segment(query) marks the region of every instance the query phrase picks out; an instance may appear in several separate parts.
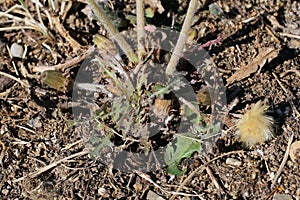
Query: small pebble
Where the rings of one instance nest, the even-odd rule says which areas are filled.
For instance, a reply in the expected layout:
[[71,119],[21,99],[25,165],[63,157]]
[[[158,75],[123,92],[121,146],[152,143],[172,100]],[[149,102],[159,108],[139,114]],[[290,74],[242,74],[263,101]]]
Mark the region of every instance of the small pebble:
[[16,43],[13,43],[10,49],[10,50],[12,57],[21,58],[22,58],[24,50],[22,46]]
[[9,191],[10,190],[4,189],[2,189],[2,194],[7,195],[8,195]]
[[98,194],[102,196],[104,196],[105,193],[107,193],[106,189],[102,187],[98,189]]
[[253,5],[251,3],[247,3],[246,2],[245,7],[248,9],[252,8]]
[[236,159],[232,158],[227,158],[226,160],[226,164],[229,165],[230,165],[238,167],[242,165],[242,162]]

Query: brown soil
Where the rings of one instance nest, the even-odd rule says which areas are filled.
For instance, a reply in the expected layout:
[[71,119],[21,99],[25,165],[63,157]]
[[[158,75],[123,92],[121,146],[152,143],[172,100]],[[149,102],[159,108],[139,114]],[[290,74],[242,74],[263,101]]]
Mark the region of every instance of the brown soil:
[[[0,199],[159,199],[149,195],[153,192],[165,199],[170,199],[177,192],[175,199],[272,199],[275,195],[284,194],[290,199],[300,199],[300,173],[299,160],[293,161],[288,157],[283,163],[288,147],[288,143],[292,137],[292,142],[300,140],[300,127],[299,122],[300,100],[300,41],[300,3],[296,1],[218,1],[214,2],[225,12],[221,15],[208,12],[211,1],[203,1],[197,11],[193,27],[197,32],[197,42],[203,44],[218,38],[222,38],[218,43],[205,47],[220,71],[226,86],[228,105],[236,102],[226,119],[222,135],[218,141],[218,148],[213,149],[213,153],[202,157],[197,155],[182,161],[181,166],[187,168],[187,173],[182,176],[172,176],[163,168],[146,174],[141,172],[127,173],[105,165],[100,160],[91,158],[88,154],[81,134],[72,123],[73,118],[71,107],[65,105],[72,100],[72,92],[56,86],[58,91],[42,84],[41,73],[31,70],[38,66],[65,64],[69,59],[82,56],[91,45],[93,36],[102,28],[95,21],[90,21],[82,11],[86,5],[82,0],[67,2],[65,16],[50,8],[49,1],[44,4],[44,9],[48,10],[53,19],[59,19],[54,27],[48,27],[54,40],[46,41],[38,31],[28,29],[1,31],[0,36],[0,71],[14,76],[24,84],[15,81],[0,73],[0,164]],[[236,120],[236,114],[244,113],[246,106],[263,99],[270,106],[269,113],[276,121],[273,139],[263,144],[248,148],[236,140],[233,126]],[[161,15],[157,11],[149,23],[159,26],[172,26],[172,14],[176,15],[175,28],[179,26],[187,8],[187,0],[173,1],[160,0],[165,10]],[[131,0],[113,2],[114,10],[118,12],[120,31],[134,28],[124,17],[129,14],[134,14],[135,3]],[[10,58],[9,49],[14,42],[28,47],[25,58]],[[230,84],[227,80],[243,66],[262,67],[248,74],[239,74]],[[0,15],[0,27],[25,25]],[[0,11],[4,12],[20,2],[11,0],[0,0]],[[74,78],[81,61],[66,69],[65,75]],[[36,6],[29,0],[24,1],[34,18],[38,21]],[[258,58],[266,48],[273,48],[277,53],[272,57],[265,56]],[[238,166],[226,165],[226,158],[235,158],[242,163]],[[45,26],[50,24],[44,12],[41,11]],[[70,38],[62,34],[58,27],[63,27]],[[17,17],[22,17],[24,13],[12,12]],[[258,65],[250,65],[254,60],[258,60]],[[281,170],[279,177],[273,177]]]

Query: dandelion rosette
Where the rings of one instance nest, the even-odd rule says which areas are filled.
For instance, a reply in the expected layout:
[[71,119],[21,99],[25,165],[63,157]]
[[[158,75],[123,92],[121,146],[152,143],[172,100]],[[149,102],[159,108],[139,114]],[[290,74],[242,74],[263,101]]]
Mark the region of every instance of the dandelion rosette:
[[[156,28],[151,31],[146,31],[148,39],[145,43],[147,53],[143,62],[136,65],[127,65],[121,50],[111,52],[107,51],[97,51],[82,63],[74,82],[73,95],[73,101],[78,103],[73,108],[74,119],[76,123],[76,128],[86,140],[87,147],[92,149],[92,156],[99,157],[106,164],[112,164],[114,168],[129,171],[139,170],[144,172],[151,171],[163,166],[165,162],[172,161],[171,165],[177,164],[180,159],[191,155],[193,151],[206,152],[202,145],[198,145],[193,138],[201,138],[201,134],[221,131],[226,105],[225,88],[217,69],[207,53],[200,44],[190,45],[182,55],[178,69],[171,78],[166,78],[165,71],[168,61],[164,59],[170,55],[180,33],[173,30]],[[195,92],[197,85],[197,79],[201,79],[206,86],[206,90],[209,94],[211,111],[209,124],[203,125],[203,118],[197,102],[198,97]],[[158,117],[154,112],[153,106],[154,102],[167,102],[169,107],[163,118]],[[175,147],[182,144],[184,139],[187,147],[193,146],[193,149]],[[132,31],[121,35],[133,36]],[[134,50],[136,46],[134,41],[130,44]],[[207,141],[214,145],[215,140]],[[179,158],[173,157],[178,154]],[[171,100],[171,103],[164,100]],[[175,151],[181,149],[182,152]],[[172,171],[180,172],[176,169]],[[181,139],[180,143],[176,142]],[[164,55],[159,57],[156,55]],[[166,151],[168,156],[166,159]]]

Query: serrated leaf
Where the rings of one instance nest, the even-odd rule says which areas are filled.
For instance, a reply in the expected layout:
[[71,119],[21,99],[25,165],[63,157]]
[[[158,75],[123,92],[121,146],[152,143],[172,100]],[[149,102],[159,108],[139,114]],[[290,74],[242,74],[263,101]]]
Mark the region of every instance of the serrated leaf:
[[110,116],[111,113],[108,111],[108,108],[106,104],[103,104],[96,112],[97,119],[98,118],[102,121],[103,121],[107,120]]
[[108,133],[110,134],[104,137],[105,138],[100,138],[97,136],[95,136],[95,135],[90,138],[89,141],[93,147],[94,149],[93,148],[90,152],[90,156],[93,157],[94,157],[100,154],[101,150],[105,148],[110,146],[111,145],[111,141],[110,140],[113,134],[114,133]]
[[168,173],[175,175],[182,175],[187,171],[178,169],[178,165],[184,157],[185,158],[190,158],[193,153],[196,152],[200,152],[201,150],[201,142],[197,141],[194,139],[192,134],[184,134],[186,135],[178,136],[176,137],[176,141],[175,146],[176,144],[176,150],[170,142],[168,145],[164,156],[166,164],[168,165],[167,169]]
[[[184,114],[186,118],[192,122],[194,124],[199,124],[203,121],[203,117],[198,115],[197,113],[187,106],[185,105],[183,105],[182,108],[184,110]],[[198,107],[198,103],[193,103],[195,102],[191,103],[191,105],[192,105],[196,108]]]
[[164,94],[169,94],[170,92],[170,90],[165,86],[161,84],[156,84],[152,86],[153,93],[151,94],[150,99],[153,96],[157,96],[157,97],[162,99]]
[[128,101],[122,98],[115,98],[112,105],[112,120],[113,122],[117,122],[122,121],[122,118],[126,117],[126,114],[129,113],[130,109],[130,106]]

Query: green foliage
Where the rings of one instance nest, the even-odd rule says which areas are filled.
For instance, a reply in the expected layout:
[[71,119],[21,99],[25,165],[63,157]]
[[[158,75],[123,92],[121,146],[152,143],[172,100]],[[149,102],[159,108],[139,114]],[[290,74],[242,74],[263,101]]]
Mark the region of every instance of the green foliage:
[[[146,108],[149,108],[152,98],[161,98],[172,91],[178,90],[185,86],[185,82],[183,80],[181,75],[175,78],[171,79],[165,84],[156,82],[151,84],[147,83],[148,79],[148,74],[145,69],[146,65],[141,68],[137,74],[133,73],[129,75],[122,68],[122,66],[108,60],[104,60],[99,57],[97,59],[100,68],[102,69],[107,81],[109,82],[109,86],[114,85],[121,93],[110,100],[109,108],[106,106],[102,106],[98,112],[98,119],[101,120],[99,127],[100,126],[109,133],[109,138],[108,136],[93,144],[99,144],[100,147],[94,148],[100,151],[108,144],[108,140],[111,136],[111,132],[106,128],[109,126],[113,128],[116,132],[120,133],[125,141],[128,137],[139,138],[141,142],[140,145],[144,147],[145,153],[149,152],[148,142],[147,113]],[[172,144],[168,144],[164,157],[165,157],[165,161],[168,166],[167,171],[172,174],[181,175],[185,173],[185,170],[177,169],[182,159],[190,157],[194,152],[201,152],[201,143],[196,136],[206,132],[212,127],[205,127],[199,124],[204,120],[191,109],[186,107],[185,117],[194,124],[189,130],[176,136],[174,146]],[[109,125],[103,125],[108,118]],[[194,107],[198,106],[197,104],[193,104]]]
[[[194,123],[193,123],[189,130],[187,132],[183,133],[177,134],[173,144],[171,143],[168,144],[164,157],[166,163],[168,167],[167,168],[168,173],[175,175],[182,175],[186,172],[185,168],[184,170],[180,170],[178,167],[183,158],[189,158],[193,155],[192,154],[196,152],[201,153],[201,141],[202,139],[206,139],[213,136],[220,131],[220,126],[219,124],[211,125],[202,125]],[[176,148],[173,148],[175,144]],[[199,138],[201,139],[196,139]]]
[[[103,12],[108,18],[112,23],[114,26],[118,28],[124,26],[125,24],[125,23],[122,19],[118,17],[118,13],[111,8],[108,3],[104,1],[105,2],[97,2],[97,5],[101,8]],[[97,19],[96,15],[94,18]]]
[[157,84],[152,85],[150,94],[149,92],[148,94],[149,98],[157,97],[162,99],[165,94],[169,94],[172,91],[177,91],[181,88],[185,86],[185,82],[183,81],[181,76],[176,76],[175,78],[171,79],[165,84],[159,83],[155,83]]
[[149,7],[150,8],[145,9],[145,16],[148,18],[153,18],[155,13],[155,10],[153,8]]
[[98,19],[99,20],[101,21],[105,28],[118,44],[127,56],[131,62],[131,63],[136,64],[138,63],[138,58],[131,47],[127,42],[122,35],[120,35],[118,30],[116,28],[112,22],[105,13],[102,8],[98,6],[95,0],[88,0],[88,2]]
[[[36,30],[42,33],[45,38],[51,39],[50,34],[49,36],[48,31],[47,29],[43,23],[43,22],[40,18],[40,23],[36,21],[32,15],[31,14],[29,10],[23,0],[18,0],[21,5],[23,9],[26,13],[30,23],[28,24],[31,24],[34,28]],[[25,19],[24,21],[26,22]]]
[[220,124],[218,123],[214,124],[208,124],[210,125],[204,124],[193,124],[193,125],[190,129],[190,130],[193,134],[197,135],[198,138],[205,139],[212,137],[217,134],[220,130]]
[[167,87],[161,84],[156,84],[152,86],[152,92],[150,92],[150,90],[148,95],[151,97],[154,97],[155,96],[161,99],[163,99],[164,94],[167,94],[171,92]]
[[[143,65],[141,70],[128,76],[122,66],[105,59],[98,59],[99,65],[106,76],[108,83],[114,87],[119,93],[113,100],[109,98],[110,108],[105,110],[101,110],[101,120],[106,119],[111,122],[110,126],[114,125],[114,129],[118,132],[122,132],[123,139],[133,136],[140,139],[140,145],[145,147],[148,154],[147,123],[147,111],[146,111],[154,98],[159,98],[163,99],[164,95],[178,90],[186,84],[181,78],[182,76],[177,76],[176,69],[179,59],[178,55],[182,55],[187,36],[192,23],[193,18],[198,2],[197,0],[191,0],[189,6],[183,27],[172,55],[165,72],[166,77],[168,80],[167,84],[161,83],[147,83],[148,75],[145,69],[147,65]],[[178,167],[182,159],[191,157],[193,153],[201,151],[201,141],[195,138],[200,138],[204,135],[209,135],[217,130],[212,126],[203,126],[203,117],[195,108],[199,105],[187,101],[185,109],[185,114],[184,118],[192,124],[188,131],[184,131],[176,136],[173,143],[168,143],[164,157],[166,164],[168,165],[167,170],[170,174],[179,175],[185,174],[186,170],[180,170]],[[88,0],[95,13],[108,31],[114,38],[118,44],[128,57],[132,64],[137,64],[137,57],[133,51],[122,37],[118,37],[117,32],[103,11],[97,7],[94,0]],[[147,18],[154,18],[154,11],[150,9],[146,9],[145,14]],[[129,15],[125,17],[133,24],[136,24],[136,18]],[[107,140],[103,140],[100,144],[103,146]],[[112,131],[106,129],[109,133]]]
[[178,169],[178,166],[183,158],[187,158],[191,157],[194,152],[199,152],[200,154],[201,148],[201,144],[200,142],[195,140],[194,137],[196,137],[192,134],[190,134],[186,133],[188,134],[178,135],[176,137],[176,144],[175,142],[176,147],[175,149],[172,143],[168,144],[165,154],[165,161],[168,166],[167,169],[168,173],[175,175],[183,175],[186,171],[185,169],[183,170]]
[[130,24],[135,25],[137,24],[136,20],[136,16],[134,15],[127,14],[126,16],[125,14],[125,17],[128,21],[129,19]]
[[[190,108],[188,106],[184,105],[183,107],[182,105],[182,109],[184,109],[185,117],[189,120],[194,124],[202,124],[202,123],[204,120],[203,116],[200,116],[196,113]],[[199,103],[191,103],[196,109],[199,105]]]
[[210,13],[215,15],[218,16],[223,16],[224,15],[224,11],[215,3],[211,4],[209,6],[209,11]]
[[97,152],[100,152],[105,148],[110,146],[111,145],[111,141],[110,140],[113,135],[113,133],[111,132],[103,138],[100,137],[95,135],[91,136],[90,140],[89,138],[90,144],[93,148],[91,149],[89,153],[92,158],[97,156],[99,153]]

